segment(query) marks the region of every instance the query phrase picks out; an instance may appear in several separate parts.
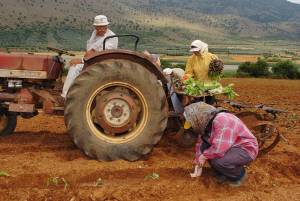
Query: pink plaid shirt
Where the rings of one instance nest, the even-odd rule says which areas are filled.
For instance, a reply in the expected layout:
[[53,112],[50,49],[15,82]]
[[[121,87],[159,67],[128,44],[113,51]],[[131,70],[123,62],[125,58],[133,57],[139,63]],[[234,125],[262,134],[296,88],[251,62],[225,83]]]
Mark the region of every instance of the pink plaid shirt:
[[[208,159],[219,158],[223,157],[228,150],[232,147],[239,147],[244,150],[248,152],[250,157],[254,160],[258,153],[258,146],[257,139],[240,119],[234,115],[229,113],[220,113],[214,118],[212,126],[211,137],[209,138],[209,142],[211,145],[208,149],[204,150],[203,155]],[[201,135],[199,138],[195,148],[196,154],[196,161],[198,158],[201,154],[200,147],[202,143]]]

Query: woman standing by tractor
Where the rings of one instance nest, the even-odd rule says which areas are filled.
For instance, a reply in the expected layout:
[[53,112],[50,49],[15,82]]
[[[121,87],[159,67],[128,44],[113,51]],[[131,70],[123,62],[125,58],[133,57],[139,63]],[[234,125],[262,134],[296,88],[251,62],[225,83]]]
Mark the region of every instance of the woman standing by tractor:
[[205,43],[200,40],[196,40],[191,43],[190,50],[193,54],[189,57],[186,65],[185,74],[183,78],[185,80],[191,77],[192,77],[197,80],[202,81],[210,81],[210,79],[208,75],[209,70],[209,66],[212,61],[219,58],[217,56],[209,52],[208,51],[208,44]]

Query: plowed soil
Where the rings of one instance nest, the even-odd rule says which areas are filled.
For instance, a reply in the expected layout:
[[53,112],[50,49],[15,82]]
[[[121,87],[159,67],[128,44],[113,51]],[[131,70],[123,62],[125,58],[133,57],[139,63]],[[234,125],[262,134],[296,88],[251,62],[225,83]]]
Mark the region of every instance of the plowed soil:
[[[177,143],[166,134],[162,140],[148,156],[136,162],[119,161],[109,162],[100,162],[88,158],[79,150],[75,146],[68,136],[64,123],[63,117],[55,116],[49,116],[41,114],[31,119],[19,119],[16,131],[12,136],[0,138],[0,170],[9,173],[8,177],[0,176],[0,200],[65,200],[69,201],[82,200],[125,200],[177,200],[182,201],[207,200],[260,200],[264,201],[271,200],[286,200],[293,201],[300,200],[300,81],[257,79],[225,79],[224,83],[235,83],[235,89],[240,95],[235,101],[251,104],[265,103],[270,106],[290,111],[290,113],[282,114],[275,122],[289,143],[282,141],[269,153],[259,158],[248,167],[248,178],[244,185],[238,188],[233,188],[225,184],[217,184],[213,178],[210,167],[206,166],[201,177],[196,179],[190,178],[189,174],[192,170],[193,149],[184,149],[179,147]],[[157,177],[149,178],[152,173]]]

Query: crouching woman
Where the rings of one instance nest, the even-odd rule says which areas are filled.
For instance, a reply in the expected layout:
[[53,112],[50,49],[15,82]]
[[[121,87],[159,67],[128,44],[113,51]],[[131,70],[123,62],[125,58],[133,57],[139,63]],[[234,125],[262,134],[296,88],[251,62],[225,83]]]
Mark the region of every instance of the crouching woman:
[[256,159],[258,152],[258,146],[257,139],[240,119],[234,115],[223,110],[218,109],[212,106],[202,102],[198,102],[185,107],[185,111],[184,113],[186,120],[185,128],[192,127],[195,133],[199,134],[198,141],[195,147],[196,152],[194,162],[197,166],[201,167],[208,161],[215,172],[218,181],[223,182],[227,180],[231,186],[240,186],[246,177],[246,171],[244,166]]

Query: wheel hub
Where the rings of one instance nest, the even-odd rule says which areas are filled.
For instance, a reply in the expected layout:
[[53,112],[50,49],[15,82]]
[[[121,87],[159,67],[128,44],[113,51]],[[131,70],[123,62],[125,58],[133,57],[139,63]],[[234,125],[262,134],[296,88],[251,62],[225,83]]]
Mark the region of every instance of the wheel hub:
[[117,134],[125,132],[134,127],[138,116],[138,108],[134,99],[130,95],[120,92],[111,92],[113,93],[108,93],[104,95],[97,99],[96,108],[96,118],[97,122],[107,133],[112,134]]
[[114,127],[119,127],[129,122],[131,113],[130,106],[127,102],[121,99],[113,99],[109,101],[108,102],[104,107],[104,120],[108,122],[107,123]]
[[118,106],[114,106],[111,110],[111,113],[114,118],[118,118],[122,116],[123,112],[123,111],[122,107]]

